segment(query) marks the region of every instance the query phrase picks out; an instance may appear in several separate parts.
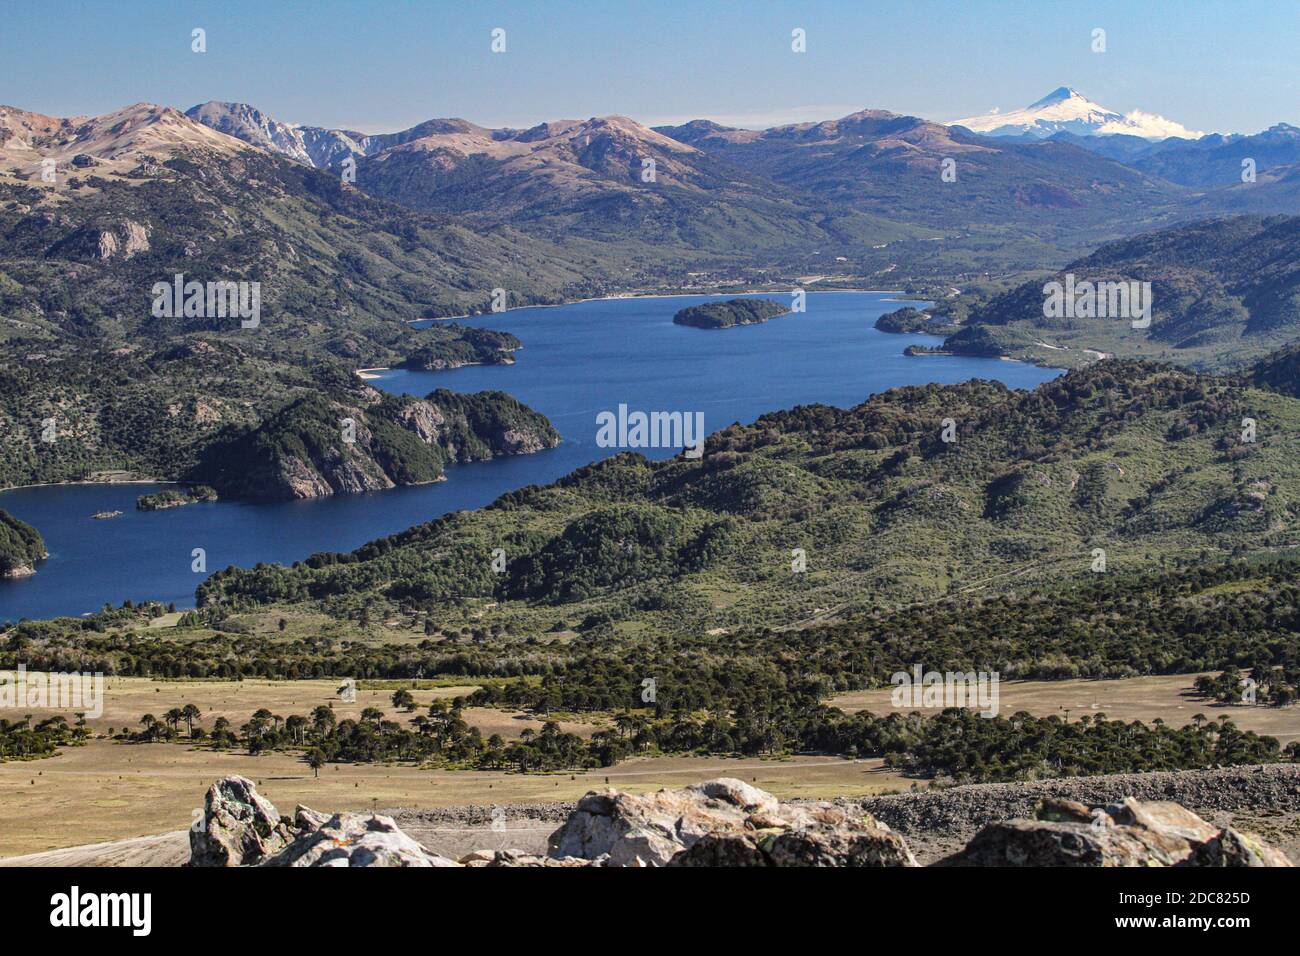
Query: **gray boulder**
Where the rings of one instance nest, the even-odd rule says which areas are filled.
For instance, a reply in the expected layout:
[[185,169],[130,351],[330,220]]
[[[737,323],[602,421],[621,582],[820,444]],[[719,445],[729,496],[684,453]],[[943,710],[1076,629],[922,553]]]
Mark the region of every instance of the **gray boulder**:
[[189,865],[227,867],[256,864],[285,848],[293,838],[293,833],[270,802],[258,794],[253,782],[241,776],[231,775],[220,779],[210,787],[205,797],[202,826],[189,832],[191,855]]
[[843,808],[827,805],[792,808],[777,825],[738,833],[707,835],[670,859],[669,867],[730,866],[823,867],[913,867],[918,865],[903,838],[865,813],[847,814]]
[[305,817],[315,828],[307,830],[278,854],[262,862],[263,867],[455,867],[461,864],[429,852],[420,844],[400,830],[391,817],[361,813],[338,813],[322,823],[308,810],[305,815],[300,807],[300,817]]
[[294,825],[300,836],[317,830],[331,819],[330,814],[315,811],[302,805],[298,805],[295,810]]
[[1140,801],[1130,797],[1119,803],[1090,808],[1074,801],[1045,800],[1033,820],[1013,820],[986,825],[960,852],[938,862],[937,866],[1119,867],[1142,866],[1292,866],[1284,854],[1251,835],[1213,825],[1175,802]]
[[866,814],[852,814],[828,804],[801,806],[783,804],[772,795],[735,779],[722,778],[684,788],[641,795],[613,792],[586,794],[565,824],[548,840],[548,856],[554,859],[570,857],[603,861],[610,866],[706,866],[710,865],[799,866],[913,866],[917,864],[902,838]]

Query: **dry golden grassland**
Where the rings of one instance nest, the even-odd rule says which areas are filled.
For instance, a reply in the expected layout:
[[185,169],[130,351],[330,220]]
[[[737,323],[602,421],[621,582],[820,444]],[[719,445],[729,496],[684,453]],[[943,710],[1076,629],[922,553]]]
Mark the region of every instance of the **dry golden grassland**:
[[[718,776],[737,776],[783,797],[862,795],[909,788],[916,782],[884,769],[880,761],[808,756],[786,759],[675,757],[636,758],[604,771],[525,775],[502,771],[453,771],[422,769],[409,765],[329,764],[315,778],[298,753],[219,752],[185,743],[129,744],[98,737],[82,747],[64,748],[56,758],[0,763],[0,857],[177,830],[188,825],[213,779],[236,772],[257,781],[260,789],[286,814],[299,802],[324,810],[568,801],[607,785],[636,792],[681,785]],[[362,709],[373,705],[398,721],[423,711],[432,699],[468,694],[472,685],[425,687],[413,691],[419,708],[408,716],[391,707],[391,693],[410,682],[363,682],[351,704],[338,698],[339,681],[163,681],[141,678],[107,678],[103,715],[88,722],[97,735],[126,726],[137,729],[140,716],[194,703],[204,713],[199,725],[209,729],[217,716],[226,716],[236,728],[262,707],[279,716],[308,715],[319,704],[330,704],[340,719],[359,716]],[[1008,682],[1001,685],[1000,712],[1005,715],[1024,709],[1036,715],[1102,713],[1113,719],[1163,720],[1179,727],[1200,713],[1211,719],[1227,713],[1240,727],[1277,736],[1284,744],[1300,737],[1300,709],[1216,705],[1189,695],[1195,674],[1112,681]],[[542,723],[521,713],[469,708],[464,717],[484,733],[513,737]],[[841,695],[833,703],[847,710],[890,711],[889,689]],[[561,721],[566,730],[587,736],[604,723]],[[35,720],[56,712],[32,711]]]
[[[1198,713],[1212,721],[1226,715],[1241,729],[1276,737],[1283,745],[1300,738],[1300,705],[1277,708],[1264,706],[1226,705],[1195,696],[1193,689],[1197,675],[1164,675],[1121,680],[1001,681],[999,692],[999,714],[1006,717],[1020,710],[1041,717],[1053,714],[1075,721],[1086,714],[1105,714],[1108,719],[1149,723],[1158,717],[1175,729],[1189,724]],[[883,716],[893,711],[890,688],[842,694],[829,702],[847,712],[866,710]]]

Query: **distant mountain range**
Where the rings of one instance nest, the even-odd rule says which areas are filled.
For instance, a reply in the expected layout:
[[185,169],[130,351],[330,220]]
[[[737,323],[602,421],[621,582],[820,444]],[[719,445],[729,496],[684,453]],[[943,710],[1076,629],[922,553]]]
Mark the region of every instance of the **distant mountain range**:
[[1243,161],[1251,159],[1257,173],[1283,166],[1293,165],[1300,161],[1300,128],[1286,123],[1279,123],[1257,134],[1208,135],[1196,140],[1171,139],[1156,143],[1140,141],[1140,147],[1130,142],[1116,143],[1130,137],[1080,138],[1060,133],[1054,139],[1073,143],[1130,164],[1139,169],[1172,182],[1194,187],[1228,186],[1243,183]]
[[442,217],[418,213],[369,196],[343,182],[337,174],[311,168],[221,133],[170,108],[140,103],[101,117],[57,119],[0,106],[0,270],[15,284],[1,301],[25,335],[102,338],[115,345],[134,344],[135,337],[218,330],[208,319],[179,315],[161,320],[136,306],[155,281],[180,272],[203,281],[212,278],[261,282],[262,328],[270,337],[376,365],[400,358],[382,344],[396,342],[394,321],[486,310],[493,287],[508,287],[512,303],[550,300],[597,291],[587,276],[533,237],[523,249],[521,234],[505,228],[489,236]]
[[[483,311],[494,288],[508,289],[511,305],[634,289],[816,282],[912,284],[927,277],[1060,268],[1108,242],[1230,213],[1300,213],[1300,131],[1281,123],[1260,134],[1152,141],[1126,134],[1084,135],[1059,130],[1047,138],[990,136],[877,109],[833,120],[747,131],[703,120],[652,129],[622,116],[548,122],[526,129],[488,129],[461,119],[433,119],[397,133],[373,135],[286,123],[247,105],[209,102],[188,112],[142,103],[99,117],[58,118],[0,107],[0,273],[0,302],[25,339],[53,349],[75,336],[109,348],[130,343],[132,336],[219,331],[207,318],[151,321],[129,299],[162,275],[184,272],[260,281],[272,339],[282,346],[362,363],[459,362],[478,347],[449,335],[437,342],[418,342],[391,320]],[[1218,348],[1224,329],[1186,335],[1165,324],[1157,337],[1171,348]],[[355,185],[337,167],[355,157]],[[1242,181],[1243,160],[1250,160],[1255,181]]]
[[[323,199],[350,216],[401,218],[389,204],[366,206],[367,195],[430,216],[419,228],[443,230],[446,245],[343,244],[350,261],[386,259],[356,270],[360,285],[406,271],[394,259],[428,258],[434,248],[460,249],[401,285],[400,297],[425,285],[417,315],[481,309],[485,290],[508,286],[515,301],[536,301],[597,290],[727,280],[744,289],[773,276],[906,284],[929,276],[1058,267],[1109,240],[1225,213],[1300,213],[1300,130],[1281,123],[1260,134],[1152,141],[1124,133],[1086,136],[1060,129],[1046,138],[992,136],[881,110],[864,110],[839,119],[747,131],[703,120],[652,129],[622,116],[548,122],[526,129],[489,129],[461,119],[432,119],[402,131],[372,135],[285,122],[248,105],[214,101],[181,112],[141,103],[100,117],[56,118],[0,107],[0,178],[37,188],[44,162],[54,162],[67,189],[52,192],[83,200],[62,206],[64,218],[28,220],[14,236],[28,250],[56,250],[63,258],[115,256],[125,264],[152,244],[186,235],[188,261],[218,237],[248,245],[251,233],[295,229],[302,216],[265,215],[268,204],[292,198],[319,208]],[[160,232],[139,191],[112,190],[112,211],[96,181],[142,183],[149,178],[152,191],[185,192],[203,215]],[[300,254],[326,265],[335,255],[303,232],[287,242]],[[183,159],[208,169],[208,177],[183,182],[164,168]],[[272,271],[302,272],[304,263],[279,254],[263,262]],[[249,164],[281,187],[269,193],[250,187]],[[237,238],[226,216],[257,208]],[[1067,89],[1048,98],[1058,109],[1084,99]],[[341,176],[340,163],[355,158],[355,187]],[[318,298],[319,283],[307,282],[303,292]],[[1243,181],[1243,161],[1249,160],[1254,181]],[[357,281],[340,293],[352,299]]]
[[343,131],[308,130],[275,121],[245,104],[207,104],[190,111],[191,117],[269,151],[320,166],[313,153],[336,164],[349,154],[357,159],[356,184],[363,191],[416,210],[468,216],[484,229],[508,225],[567,242],[576,236],[628,245],[636,252],[702,265],[701,255],[757,257],[789,259],[810,255],[845,255],[883,241],[921,237],[920,229],[855,209],[831,205],[801,190],[779,187],[757,172],[734,167],[701,150],[621,116],[549,122],[525,130],[485,128],[462,119],[434,119],[402,132],[360,139]]
[[[1284,123],[1256,136],[1200,136],[1176,123],[1140,112],[1122,116],[1063,86],[1023,111],[946,125],[882,110],[865,110],[837,119],[749,131],[702,120],[651,129],[624,116],[556,120],[525,129],[489,129],[462,119],[433,119],[404,131],[371,136],[280,122],[245,104],[207,103],[189,110],[190,117],[257,146],[314,166],[337,166],[345,157],[355,157],[358,189],[417,210],[455,213],[484,228],[508,225],[558,241],[578,236],[620,245],[632,256],[682,262],[681,255],[729,255],[785,263],[794,271],[823,272],[830,257],[858,263],[859,271],[922,272],[937,253],[980,261],[988,269],[1026,268],[1054,258],[1059,264],[1106,240],[1195,217],[1231,212],[1300,212],[1300,143]],[[1255,161],[1254,191],[1240,190],[1242,157]]]
[[1071,87],[1060,87],[1023,109],[1004,113],[995,112],[953,121],[950,125],[963,127],[977,133],[996,136],[1026,136],[1036,138],[1046,138],[1061,132],[1085,136],[1124,135],[1161,140],[1171,137],[1194,139],[1203,135],[1161,116],[1136,110],[1124,115],[1089,100]]
[[[1167,186],[1127,167],[1066,145],[996,142],[919,118],[867,109],[836,120],[792,125],[757,131],[723,127],[704,120],[658,130],[742,168],[754,170],[790,188],[800,188],[835,203],[940,228],[979,223],[1023,222],[1029,224],[1087,226],[1094,216],[1112,217],[1122,208],[1159,208],[1172,198]],[[945,161],[952,163],[953,181],[943,180]]]

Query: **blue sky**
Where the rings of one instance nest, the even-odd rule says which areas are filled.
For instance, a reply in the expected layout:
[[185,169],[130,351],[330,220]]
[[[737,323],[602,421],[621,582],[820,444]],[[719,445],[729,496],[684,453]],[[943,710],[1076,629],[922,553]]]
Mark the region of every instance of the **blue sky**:
[[[460,116],[485,125],[529,126],[543,120],[622,113],[651,124],[703,117],[747,127],[832,117],[871,106],[941,120],[1022,107],[1064,84],[1121,113],[1141,108],[1204,131],[1254,132],[1281,120],[1300,124],[1300,0],[1125,2],[1058,0],[827,0],[803,3],[724,0],[469,2],[346,0],[170,0],[5,0],[0,27],[0,103],[54,115],[101,113],[140,100],[184,108],[213,98],[251,103],[283,120],[373,132],[400,129],[431,117]],[[807,53],[792,54],[789,34],[798,26],[807,32]],[[191,53],[191,29],[206,29],[208,52]],[[506,29],[506,54],[490,52],[490,30]],[[1091,33],[1106,29],[1107,52],[1091,52]]]

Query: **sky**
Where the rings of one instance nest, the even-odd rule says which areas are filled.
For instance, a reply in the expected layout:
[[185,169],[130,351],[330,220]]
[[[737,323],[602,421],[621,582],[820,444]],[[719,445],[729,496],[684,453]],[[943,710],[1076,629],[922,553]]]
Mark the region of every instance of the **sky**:
[[[280,120],[370,133],[399,130],[433,117],[462,117],[486,126],[528,127],[547,120],[622,114],[651,125],[706,118],[729,125],[757,127],[834,118],[869,107],[944,121],[1024,107],[1059,86],[1070,86],[1111,110],[1155,112],[1199,131],[1256,132],[1282,120],[1300,125],[1300,0],[1122,0],[823,0],[814,3],[717,0],[532,0],[525,2],[411,0],[5,0],[0,16],[0,103],[54,116],[99,114],[142,100],[183,109],[213,99],[249,103]],[[806,31],[806,53],[791,51],[794,29]],[[206,31],[206,53],[192,52],[194,29]],[[505,53],[492,52],[492,30],[505,30]],[[1105,30],[1105,52],[1094,52],[1093,31]]]

